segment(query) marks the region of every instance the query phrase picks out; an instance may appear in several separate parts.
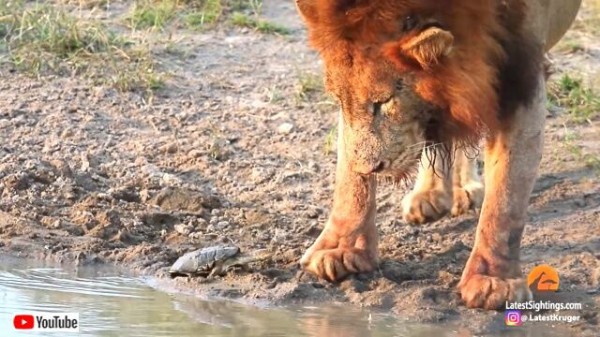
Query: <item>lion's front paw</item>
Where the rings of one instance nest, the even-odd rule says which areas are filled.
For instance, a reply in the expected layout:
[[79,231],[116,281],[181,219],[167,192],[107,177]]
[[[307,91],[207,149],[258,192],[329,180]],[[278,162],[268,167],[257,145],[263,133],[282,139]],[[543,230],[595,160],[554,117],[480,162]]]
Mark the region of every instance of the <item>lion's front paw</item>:
[[332,249],[318,250],[311,253],[310,255],[306,254],[302,258],[301,263],[305,269],[320,278],[333,282],[342,280],[350,274],[357,273],[364,273],[374,271],[376,263],[368,255],[364,250],[353,248],[336,248]]
[[512,279],[505,279],[478,274],[474,274],[465,279],[461,280],[459,287],[462,299],[467,307],[472,308],[484,308],[490,310],[500,309],[507,301],[512,302],[524,302],[532,299],[532,294],[524,280],[520,278]]
[[451,211],[451,215],[456,217],[466,213],[471,209],[480,208],[482,204],[484,196],[484,187],[482,183],[474,181],[459,188],[455,187],[453,191],[453,203]]
[[402,202],[402,206],[403,218],[406,222],[414,224],[421,224],[430,221],[434,221],[445,215],[450,209],[452,205],[452,197],[446,191],[442,190],[433,189],[426,191],[414,191],[405,196]]
[[333,282],[342,280],[350,274],[370,272],[374,270],[377,265],[377,242],[376,238],[366,234],[343,236],[336,235],[325,229],[314,244],[307,250],[301,259],[300,263],[304,269],[320,278]]

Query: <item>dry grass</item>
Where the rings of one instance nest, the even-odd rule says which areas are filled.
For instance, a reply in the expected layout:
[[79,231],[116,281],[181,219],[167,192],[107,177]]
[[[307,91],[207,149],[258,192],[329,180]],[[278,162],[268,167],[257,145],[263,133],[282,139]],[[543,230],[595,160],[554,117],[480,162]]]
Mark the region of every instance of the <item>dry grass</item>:
[[239,12],[234,12],[232,16],[231,21],[233,25],[241,27],[250,28],[265,34],[273,34],[286,35],[290,34],[290,30],[285,27],[259,18],[255,16]]
[[28,5],[22,1],[7,1],[0,4],[0,36],[8,59],[17,69],[35,76],[53,73],[64,75],[81,75],[101,84],[109,84],[123,91],[134,90],[153,90],[162,87],[162,74],[155,72],[155,65],[147,46],[136,44],[110,30],[102,22],[77,18],[61,7],[40,4]]
[[287,28],[269,22],[259,17],[262,6],[262,0],[136,0],[133,4],[127,19],[129,25],[132,29],[141,30],[145,29],[156,30],[163,30],[169,26],[182,27],[198,30],[212,27],[218,23],[230,23],[235,26],[248,27],[263,33],[284,35],[290,33]]

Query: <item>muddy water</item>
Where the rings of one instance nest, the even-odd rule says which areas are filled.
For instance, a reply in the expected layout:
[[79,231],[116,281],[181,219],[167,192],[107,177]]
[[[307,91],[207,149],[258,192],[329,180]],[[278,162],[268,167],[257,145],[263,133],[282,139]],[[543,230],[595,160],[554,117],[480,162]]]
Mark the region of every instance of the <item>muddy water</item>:
[[[471,333],[447,326],[408,324],[390,315],[338,306],[323,307],[265,308],[218,301],[205,301],[180,294],[168,294],[151,288],[152,280],[127,276],[123,271],[105,267],[65,267],[26,260],[0,257],[0,336],[30,336],[35,334],[20,334],[11,327],[14,314],[30,312],[78,312],[80,316],[80,333],[68,333],[74,336],[234,336],[238,337],[269,336],[361,337],[378,336],[423,337],[469,337]],[[512,330],[510,336],[554,336],[546,331]],[[45,333],[49,336],[65,335],[60,333]],[[499,332],[491,336],[502,336],[506,334]]]

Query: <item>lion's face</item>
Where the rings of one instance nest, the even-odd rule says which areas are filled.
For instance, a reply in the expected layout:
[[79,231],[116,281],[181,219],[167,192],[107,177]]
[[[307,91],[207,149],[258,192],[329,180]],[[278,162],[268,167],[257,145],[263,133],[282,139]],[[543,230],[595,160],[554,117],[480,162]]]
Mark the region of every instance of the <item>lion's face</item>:
[[[499,57],[499,48],[489,37],[489,28],[468,21],[485,20],[486,15],[493,15],[492,2],[481,1],[485,4],[469,4],[460,15],[451,12],[438,1],[384,0],[297,0],[298,8],[308,26],[311,42],[324,60],[326,88],[338,99],[342,109],[344,152],[354,171],[365,174],[380,172],[401,178],[417,162],[425,146],[456,139],[471,140],[480,136],[482,132],[496,126],[497,98],[495,87],[496,71],[493,64]],[[459,29],[470,24],[474,34]]]
[[[340,145],[353,170],[358,173],[367,174],[376,172],[401,178],[418,160],[424,147],[437,141],[435,131],[439,126],[441,113],[439,108],[423,100],[415,91],[416,79],[409,74],[402,74],[392,70],[391,64],[378,64],[362,65],[358,67],[361,71],[353,73],[354,67],[327,66],[326,79],[327,88],[338,100],[342,108],[341,115],[343,128],[341,132],[344,141]],[[355,62],[361,58],[355,57]]]

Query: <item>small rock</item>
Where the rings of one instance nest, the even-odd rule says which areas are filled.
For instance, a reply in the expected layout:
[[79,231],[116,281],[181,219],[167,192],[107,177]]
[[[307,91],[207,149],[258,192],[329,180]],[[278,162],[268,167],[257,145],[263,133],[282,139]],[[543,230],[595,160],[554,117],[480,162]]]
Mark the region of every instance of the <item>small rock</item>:
[[14,190],[24,190],[28,188],[29,188],[30,184],[31,184],[29,175],[25,173],[15,173],[17,174],[12,174],[8,175],[3,179],[4,185]]
[[90,162],[88,157],[86,153],[82,153],[81,156],[81,165],[80,169],[82,172],[86,172],[89,170],[90,166]]
[[319,165],[315,162],[313,161],[309,161],[308,164],[308,168],[314,172],[318,172],[317,173],[321,170],[320,169]]
[[221,202],[217,197],[210,195],[206,195],[186,189],[178,188],[166,188],[154,197],[151,203],[162,208],[163,210],[170,211],[184,211],[196,213],[205,210],[210,210],[221,206]]
[[314,219],[318,218],[318,217],[321,213],[321,211],[317,208],[312,208],[307,211],[306,212],[306,217],[310,219]]
[[293,130],[294,126],[293,124],[289,123],[283,123],[279,125],[278,129],[277,129],[279,133],[286,134],[288,134]]
[[282,254],[282,258],[284,263],[289,263],[297,261],[300,259],[300,253],[299,249],[295,249],[293,248],[286,251]]
[[193,230],[193,226],[189,224],[175,224],[174,227],[175,231],[182,235],[188,236]]
[[228,227],[229,227],[230,223],[227,221],[220,221],[216,224],[216,228],[220,230],[222,230]]
[[171,142],[173,143],[166,144],[160,147],[160,150],[163,152],[171,154],[176,153],[178,150],[178,144],[175,142]]
[[304,228],[301,229],[303,234],[307,236],[314,237],[318,237],[322,230],[316,223],[314,223],[309,226],[309,227],[304,229]]
[[203,218],[197,218],[195,221],[197,230],[198,229],[206,229],[208,224],[208,222]]
[[176,185],[178,185],[182,183],[181,179],[175,175],[173,174],[168,173],[164,173],[162,176],[162,183],[167,186]]
[[139,197],[141,202],[146,202],[151,198],[150,191],[147,189],[142,189],[139,193]]
[[74,175],[69,165],[66,161],[58,159],[50,161],[52,162],[49,163],[54,167],[56,171],[61,177],[70,178]]
[[140,202],[140,197],[136,191],[135,188],[130,186],[131,187],[124,187],[116,189],[111,189],[107,192],[111,197],[117,200],[122,200],[128,202]]
[[204,234],[200,232],[196,232],[189,234],[189,237],[192,239],[199,239],[204,238]]

